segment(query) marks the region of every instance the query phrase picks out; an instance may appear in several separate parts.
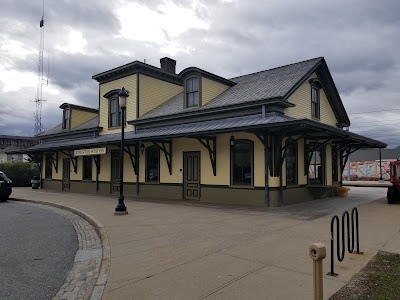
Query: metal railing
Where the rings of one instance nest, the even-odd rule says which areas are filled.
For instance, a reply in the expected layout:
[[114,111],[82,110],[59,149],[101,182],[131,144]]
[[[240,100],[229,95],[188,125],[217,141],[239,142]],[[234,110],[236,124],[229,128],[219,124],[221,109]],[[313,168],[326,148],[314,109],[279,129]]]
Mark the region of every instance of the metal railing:
[[[351,233],[350,230],[350,216],[347,210],[342,214],[342,218],[341,235],[340,234],[340,221],[337,215],[333,216],[331,220],[331,270],[326,274],[332,276],[338,276],[338,274],[334,272],[334,225],[336,220],[336,230],[337,236],[336,249],[336,253],[338,261],[343,261],[345,254],[346,247],[345,242],[345,223],[347,223],[347,249],[349,253],[353,253],[362,254],[359,250],[359,237],[358,216],[358,212],[357,208],[353,208],[351,212]],[[355,235],[356,237],[356,252],[354,252],[355,242]],[[351,236],[351,244],[350,241],[350,234]]]

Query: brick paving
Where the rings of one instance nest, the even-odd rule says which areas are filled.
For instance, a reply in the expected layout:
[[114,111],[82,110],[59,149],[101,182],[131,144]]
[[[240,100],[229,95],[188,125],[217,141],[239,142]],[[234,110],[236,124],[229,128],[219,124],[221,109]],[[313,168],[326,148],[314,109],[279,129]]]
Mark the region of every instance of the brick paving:
[[46,205],[36,204],[29,204],[32,205],[38,205],[43,208],[48,209],[63,216],[71,222],[75,229],[79,243],[78,250],[76,254],[73,267],[69,272],[62,287],[53,299],[54,300],[79,300],[90,299],[99,276],[102,258],[102,245],[101,240],[94,227],[81,217],[69,211],[54,207],[50,207]]

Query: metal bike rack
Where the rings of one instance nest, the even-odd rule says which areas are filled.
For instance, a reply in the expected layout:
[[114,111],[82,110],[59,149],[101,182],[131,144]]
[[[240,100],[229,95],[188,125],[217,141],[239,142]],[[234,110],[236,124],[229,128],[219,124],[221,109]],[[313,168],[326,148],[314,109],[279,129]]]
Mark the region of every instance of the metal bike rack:
[[[336,252],[337,258],[339,262],[343,261],[345,254],[346,247],[345,242],[345,224],[347,220],[347,249],[349,253],[363,254],[359,250],[359,237],[358,216],[358,212],[357,208],[353,208],[351,212],[351,233],[350,230],[350,217],[348,211],[346,211],[342,214],[342,218],[341,236],[340,231],[339,217],[336,215],[332,217],[331,222],[331,270],[326,274],[332,276],[338,276],[338,274],[334,272],[334,234],[334,225],[336,220],[336,231],[337,235]],[[356,252],[354,252],[355,242],[355,235],[356,237]],[[350,241],[350,232],[351,234],[351,244]]]

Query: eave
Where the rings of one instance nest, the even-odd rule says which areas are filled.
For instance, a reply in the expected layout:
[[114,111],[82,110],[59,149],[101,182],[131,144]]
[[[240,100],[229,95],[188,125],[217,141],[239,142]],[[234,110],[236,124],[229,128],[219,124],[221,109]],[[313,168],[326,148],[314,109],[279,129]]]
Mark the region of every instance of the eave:
[[170,115],[144,119],[139,119],[127,121],[128,124],[133,125],[151,124],[163,121],[182,119],[193,118],[193,117],[209,115],[216,115],[223,112],[230,111],[230,112],[242,110],[248,108],[252,108],[256,106],[260,106],[260,107],[264,105],[269,106],[275,106],[285,108],[294,107],[294,104],[284,101],[280,98],[276,98],[272,99],[258,100],[246,103],[242,103],[234,105],[224,106],[213,108],[208,109],[192,110],[188,110],[184,112],[179,113]]

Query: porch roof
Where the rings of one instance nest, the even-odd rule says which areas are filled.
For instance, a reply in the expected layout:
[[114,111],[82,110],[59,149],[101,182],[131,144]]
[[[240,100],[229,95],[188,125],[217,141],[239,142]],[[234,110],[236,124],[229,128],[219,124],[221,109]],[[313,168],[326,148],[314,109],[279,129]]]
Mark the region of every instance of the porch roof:
[[[330,139],[336,143],[343,143],[344,140],[348,144],[356,145],[368,148],[385,148],[387,145],[385,143],[315,121],[307,119],[297,119],[276,113],[269,113],[264,116],[260,115],[237,117],[208,121],[188,123],[183,125],[172,125],[161,127],[148,128],[125,133],[125,140],[127,145],[136,143],[140,141],[154,141],[182,137],[198,137],[211,136],[222,133],[232,133],[241,131],[245,131],[259,134],[264,133],[271,134],[278,134],[284,136],[291,136],[302,135],[308,139]],[[71,139],[49,142],[45,142],[28,149],[18,150],[12,153],[26,153],[45,152],[66,149],[88,148],[96,146],[104,146],[109,144],[118,145],[121,137],[120,133],[103,135],[92,138]]]

